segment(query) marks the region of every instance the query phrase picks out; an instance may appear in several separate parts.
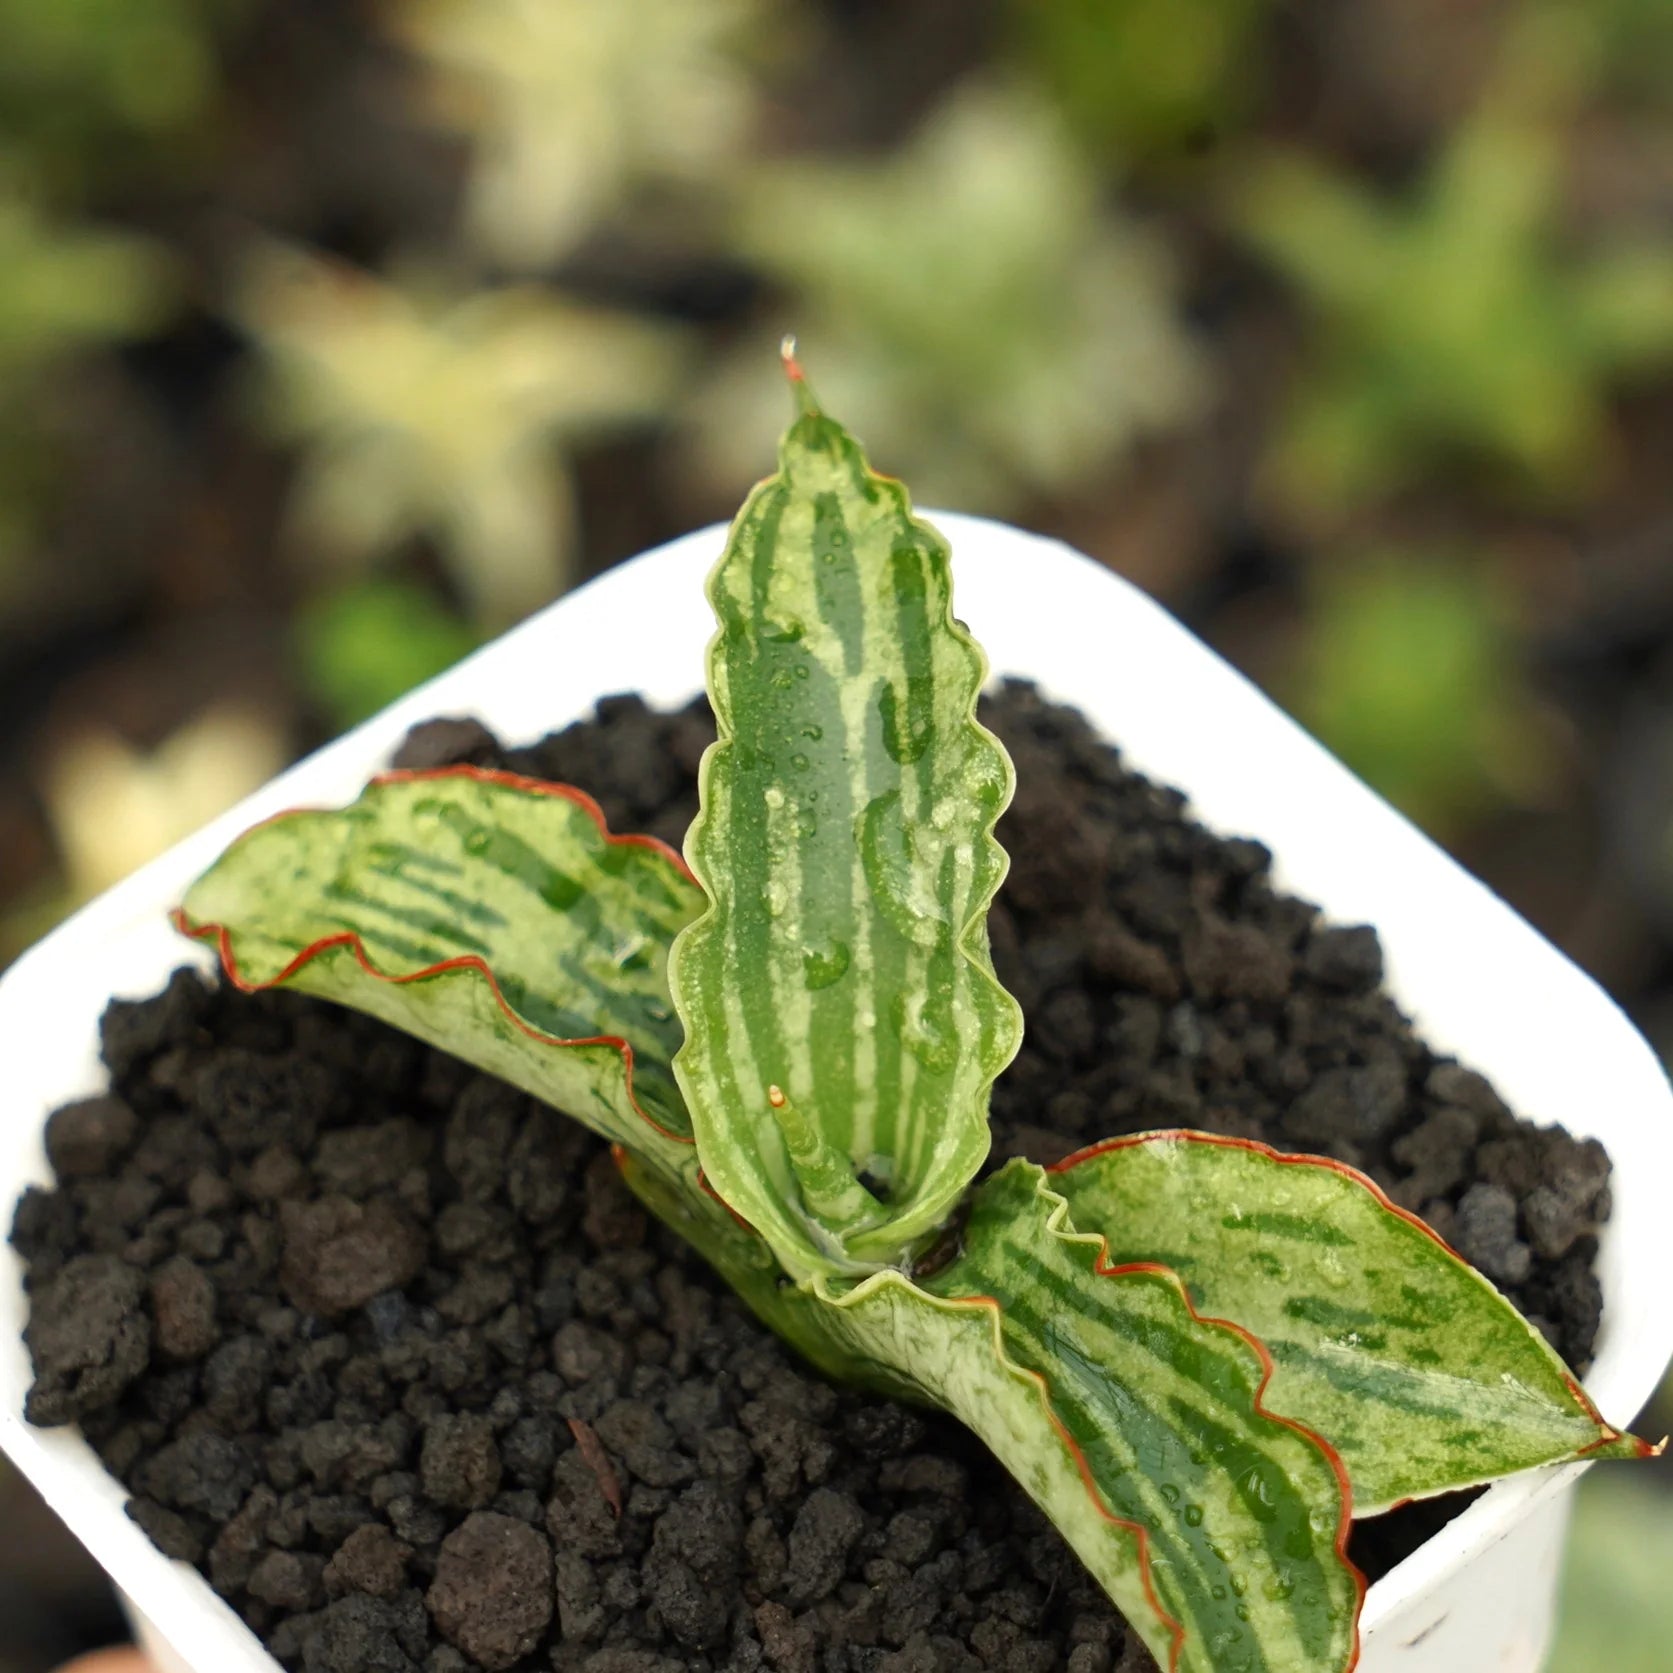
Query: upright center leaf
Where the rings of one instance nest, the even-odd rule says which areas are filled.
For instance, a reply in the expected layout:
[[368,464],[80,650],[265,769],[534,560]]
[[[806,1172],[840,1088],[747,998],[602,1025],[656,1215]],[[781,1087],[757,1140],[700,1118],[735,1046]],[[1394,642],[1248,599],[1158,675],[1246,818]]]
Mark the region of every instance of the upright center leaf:
[[903,486],[871,472],[856,441],[817,409],[793,361],[788,364],[802,410],[781,444],[779,470],[746,501],[708,586],[720,629],[710,647],[708,681],[720,736],[702,765],[702,811],[687,840],[687,857],[711,905],[676,941],[669,976],[687,1040],[675,1063],[707,1176],[729,1204],[765,1234],[792,1274],[859,1270],[889,1262],[943,1219],[988,1152],[987,1094],[1020,1040],[1020,1011],[992,973],[984,917],[1007,864],[991,833],[1013,790],[1009,758],[973,715],[987,666],[979,647],[952,615],[949,547],[933,528],[912,516]]

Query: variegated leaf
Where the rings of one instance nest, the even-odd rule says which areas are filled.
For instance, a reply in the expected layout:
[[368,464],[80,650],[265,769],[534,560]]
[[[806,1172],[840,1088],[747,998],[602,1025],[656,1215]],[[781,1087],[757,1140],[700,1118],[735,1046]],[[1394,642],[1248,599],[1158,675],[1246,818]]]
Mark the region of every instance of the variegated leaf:
[[1325,1435],[1350,1471],[1356,1514],[1369,1515],[1399,1502],[1476,1484],[1523,1468],[1586,1456],[1642,1456],[1648,1448],[1605,1423],[1555,1353],[1509,1302],[1417,1219],[1394,1207],[1369,1180],[1339,1164],[1194,1133],[1165,1133],[1111,1141],[1056,1166],[1050,1182],[1066,1199],[1077,1227],[1104,1236],[1113,1262],[1157,1262],[1178,1273],[1201,1312],[1234,1321],[1259,1337],[1276,1363],[1268,1404]]
[[[959,1259],[923,1286],[942,1300],[973,1302],[988,1309],[994,1340],[1019,1382],[1048,1404],[1059,1447],[1070,1448],[1097,1499],[1096,1511],[1054,1498],[1047,1508],[1164,1664],[1191,1673],[1333,1673],[1353,1664],[1362,1580],[1345,1557],[1350,1495],[1341,1464],[1316,1433],[1269,1410],[1264,1397],[1272,1363],[1246,1331],[1196,1314],[1178,1277],[1161,1266],[1116,1262],[1100,1237],[1082,1230],[1052,1180],[1034,1165],[1014,1161],[975,1192]],[[1165,1637],[1146,1627],[1144,1609],[1132,1614],[1132,1579],[1106,1576],[1100,1553],[1111,1539],[1112,1517],[1142,1539],[1153,1600],[1173,1625]],[[1030,1472],[1048,1447],[1037,1427],[1018,1444],[1003,1417],[960,1395],[955,1408],[1033,1492]],[[896,1350],[911,1365],[909,1335]]]
[[670,977],[687,1040],[676,1062],[706,1170],[723,1197],[763,1231],[792,1272],[862,1270],[887,1261],[943,1219],[988,1152],[987,1093],[1020,1039],[1020,1013],[992,974],[984,916],[1006,866],[991,831],[1012,792],[1009,759],[973,716],[986,662],[953,614],[948,546],[911,512],[904,488],[871,472],[855,440],[816,408],[790,363],[804,408],[781,444],[779,473],[751,493],[708,586],[720,628],[710,650],[709,685],[720,733],[701,770],[702,812],[687,838],[687,854],[711,907],[676,943]]
[[1266,1361],[1244,1333],[1195,1315],[1177,1279],[1161,1269],[1112,1267],[1098,1238],[1076,1233],[1063,1201],[1037,1167],[1015,1163],[977,1191],[957,1261],[919,1283],[892,1269],[858,1282],[821,1278],[784,1286],[763,1243],[716,1204],[670,1190],[627,1160],[628,1178],[650,1206],[709,1259],[766,1322],[830,1375],[944,1408],[968,1424],[1050,1517],[1166,1669],[1186,1673],[1339,1673],[1352,1664],[1361,1580],[1343,1555],[1349,1514],[1346,1483],[1330,1451],[1310,1432],[1265,1410]]
[[695,1172],[689,1123],[670,1068],[682,1034],[667,991],[667,955],[673,936],[700,911],[703,897],[676,854],[648,838],[610,836],[595,804],[579,792],[515,776],[452,768],[379,778],[348,809],[288,813],[248,831],[190,889],[176,920],[187,934],[217,943],[228,977],[245,989],[284,985],[354,1006],[494,1073],[671,1171]]

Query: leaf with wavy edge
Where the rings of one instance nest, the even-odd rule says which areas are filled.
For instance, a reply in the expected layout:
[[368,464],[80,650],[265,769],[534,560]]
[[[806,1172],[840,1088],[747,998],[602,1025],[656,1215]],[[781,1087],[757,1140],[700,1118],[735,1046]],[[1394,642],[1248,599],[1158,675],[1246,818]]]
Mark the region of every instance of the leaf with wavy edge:
[[1041,1506],[1169,1673],[1342,1673],[1354,1664],[1362,1580],[1344,1555],[1350,1511],[1348,1482],[1330,1448],[1303,1426],[1270,1410],[1264,1397],[1272,1363],[1246,1331],[1197,1314],[1175,1275],[1153,1265],[1116,1265],[1097,1236],[1077,1232],[1053,1180],[1031,1164],[1014,1163],[976,1190],[959,1257],[946,1270],[916,1282],[892,1269],[857,1283],[821,1278],[782,1285],[768,1247],[717,1203],[671,1191],[627,1157],[623,1171],[646,1203],[709,1260],[767,1323],[830,1375],[947,1409],[970,1427]]
[[[1351,1495],[1341,1463],[1315,1432],[1267,1407],[1265,1392],[1274,1368],[1260,1343],[1239,1326],[1198,1314],[1177,1276],[1160,1265],[1115,1261],[1101,1236],[1081,1230],[1052,1179],[1035,1165],[1014,1161],[975,1192],[959,1259],[924,1285],[940,1299],[975,1301],[989,1309],[997,1343],[1016,1375],[1038,1379],[1066,1445],[1074,1450],[1103,1514],[1141,1530],[1154,1596],[1176,1628],[1168,1645],[1145,1633],[1153,1653],[1192,1673],[1321,1673],[1353,1666],[1362,1579],[1345,1557]],[[1026,1470],[1042,1442],[1037,1435],[1007,1449],[994,1418],[979,1409],[963,1415],[1032,1491]],[[1095,1536],[1087,1515],[1052,1506],[1051,1514],[1078,1549]]]
[[284,985],[361,1009],[499,1076],[669,1170],[695,1172],[690,1126],[669,1066],[682,1036],[667,989],[666,964],[672,937],[702,909],[702,895],[677,855],[653,839],[610,835],[592,798],[567,787],[466,767],[379,777],[347,809],[285,813],[246,832],[190,889],[175,921],[186,934],[216,943],[228,978],[245,990]]
[[702,809],[685,849],[711,906],[676,942],[669,978],[688,1039],[675,1063],[708,1174],[723,1197],[762,1230],[793,1274],[867,1270],[891,1259],[944,1218],[987,1154],[987,1093],[1020,1039],[1020,1014],[991,971],[984,920],[1006,862],[991,832],[1013,789],[1008,757],[973,715],[987,664],[952,612],[948,546],[912,513],[902,485],[871,473],[855,440],[817,409],[793,360],[788,363],[802,409],[780,446],[780,471],[750,494],[707,587],[720,626],[710,648],[708,682],[720,734],[701,767]]
[[1069,1158],[1049,1171],[1079,1227],[1104,1234],[1115,1262],[1158,1262],[1178,1272],[1200,1310],[1241,1324],[1261,1339],[1276,1363],[1268,1404],[1327,1436],[1351,1475],[1357,1515],[1372,1515],[1398,1502],[1470,1486],[1522,1469],[1582,1457],[1643,1457],[1651,1449],[1608,1425],[1543,1338],[1496,1289],[1417,1218],[1395,1207],[1371,1181],[1338,1162],[1284,1155],[1252,1142],[1187,1132],[1166,1132],[1110,1141]]

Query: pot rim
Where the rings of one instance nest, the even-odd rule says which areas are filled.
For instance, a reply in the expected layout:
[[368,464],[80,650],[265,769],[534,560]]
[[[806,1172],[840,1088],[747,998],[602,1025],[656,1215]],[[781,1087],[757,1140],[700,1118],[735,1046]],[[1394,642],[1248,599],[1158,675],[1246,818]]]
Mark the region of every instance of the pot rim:
[[[1365,786],[1255,688],[1129,582],[1061,543],[972,516],[929,512],[953,543],[958,607],[987,646],[995,674],[1032,677],[1047,695],[1078,706],[1133,766],[1187,793],[1193,815],[1216,829],[1259,838],[1274,850],[1274,880],[1342,922],[1375,922],[1386,949],[1389,988],[1429,1042],[1485,1071],[1514,1109],[1603,1138],[1616,1164],[1615,1213],[1600,1242],[1605,1319],[1587,1389],[1614,1422],[1628,1423],[1653,1392],[1673,1351],[1673,1291],[1655,1276],[1673,1247],[1673,1226],[1657,1205],[1657,1181],[1673,1173],[1673,1093],[1654,1054],[1614,1003],[1549,943]],[[721,547],[726,525],[711,525],[606,572],[298,764],[75,914],[0,976],[0,1044],[22,1079],[14,1109],[31,1111],[0,1140],[0,1195],[48,1178],[40,1130],[55,1104],[97,1088],[100,1074],[87,1029],[111,994],[143,995],[179,964],[207,965],[206,952],[174,936],[162,919],[189,881],[247,826],[288,806],[348,801],[415,722],[445,713],[476,713],[501,735],[538,735],[585,713],[599,696],[635,689],[660,706],[686,701],[702,687],[699,648],[713,627],[699,582]],[[28,1377],[20,1262],[8,1248],[12,1278],[0,1291],[0,1444],[161,1632],[175,1642],[215,1642],[216,1666],[257,1673],[275,1663],[200,1577],[163,1557],[122,1511],[126,1495],[76,1431],[34,1431],[20,1417]],[[1369,1590],[1360,1624],[1364,1641],[1579,1478],[1586,1462],[1528,1472],[1498,1483]],[[1027,602],[1052,608],[1017,610],[1019,574]],[[219,1612],[221,1631],[210,1633],[204,1606]],[[68,1063],[41,1049],[56,1036]],[[1532,1027],[1519,1011],[1537,998]]]

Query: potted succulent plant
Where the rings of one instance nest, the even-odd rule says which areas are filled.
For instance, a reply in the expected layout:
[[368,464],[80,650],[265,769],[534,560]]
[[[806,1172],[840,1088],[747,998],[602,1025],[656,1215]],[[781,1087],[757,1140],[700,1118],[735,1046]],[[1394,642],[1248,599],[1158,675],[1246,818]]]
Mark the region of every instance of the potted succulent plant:
[[[1648,1050],[1595,988],[1151,605],[1084,560],[1013,531],[949,518],[958,557],[817,405],[790,359],[798,410],[773,476],[745,504],[710,578],[709,690],[719,728],[684,858],[653,840],[608,831],[584,792],[472,767],[382,774],[346,810],[272,814],[353,795],[412,718],[465,708],[512,732],[565,716],[609,688],[682,698],[702,619],[674,590],[714,556],[714,536],[695,536],[597,583],[303,766],[68,924],[0,987],[0,1023],[31,1115],[89,1087],[88,1028],[105,994],[155,983],[173,962],[157,916],[167,904],[240,989],[287,986],[359,1008],[513,1083],[605,1136],[638,1199],[705,1257],[762,1320],[831,1378],[948,1410],[968,1425],[1049,1516],[1163,1667],[1183,1673],[1535,1666],[1550,1600],[1511,1605],[1508,1580],[1555,1563],[1568,1484],[1585,1461],[1651,1450],[1610,1424],[1539,1334],[1426,1226],[1340,1162],[1284,1156],[1244,1139],[1170,1130],[1092,1145],[1047,1167],[1018,1159],[987,1175],[989,1091],[1018,1046],[1021,1014],[994,974],[984,923],[1006,865],[993,833],[1013,789],[1010,761],[974,715],[988,664],[953,608],[951,587],[1006,671],[1038,676],[1221,824],[1268,841],[1289,880],[1339,918],[1381,926],[1398,995],[1432,1036],[1494,1075],[1522,1107],[1605,1138],[1620,1172],[1602,1273],[1608,1310],[1591,1388],[1621,1417],[1646,1398],[1673,1344],[1673,1309],[1647,1283],[1665,1242],[1649,1184],[1668,1164],[1668,1089]],[[168,1567],[119,1513],[123,1495],[79,1441],[24,1426],[25,1360],[15,1345],[5,1363],[4,1442],[124,1587],[166,1659],[201,1671],[272,1666],[255,1640],[190,1572]],[[1370,1595],[1345,1552],[1351,1519],[1512,1473]],[[20,1122],[4,1180],[20,1187],[39,1172],[39,1128]]]

